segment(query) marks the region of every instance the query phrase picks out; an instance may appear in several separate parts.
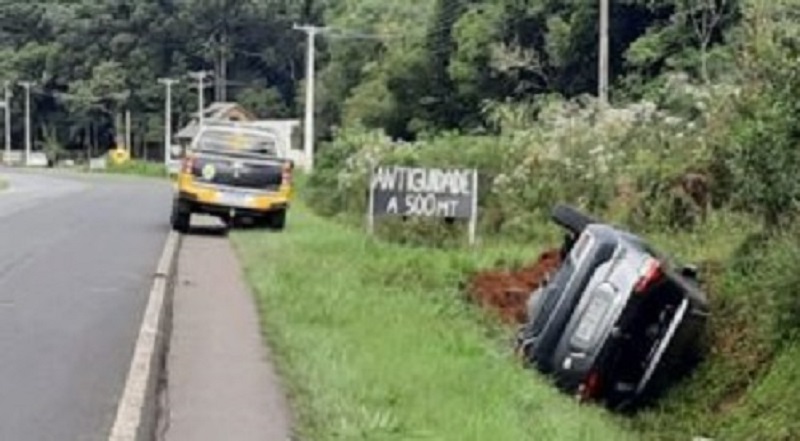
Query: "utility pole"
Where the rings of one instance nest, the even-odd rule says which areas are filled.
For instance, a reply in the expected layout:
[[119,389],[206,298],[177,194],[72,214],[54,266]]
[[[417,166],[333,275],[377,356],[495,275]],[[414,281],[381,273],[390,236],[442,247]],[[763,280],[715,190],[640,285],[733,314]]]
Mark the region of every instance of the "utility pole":
[[205,80],[209,74],[207,71],[190,72],[188,76],[198,82],[198,125],[202,126],[204,122],[204,106],[205,108],[204,100]]
[[30,163],[31,147],[32,142],[31,137],[31,128],[30,89],[35,83],[31,81],[20,81],[19,84],[26,90],[25,111],[25,164],[27,167]]
[[132,144],[131,133],[131,114],[129,109],[126,109],[125,114],[125,141],[127,153],[129,158],[132,158],[131,152],[132,148],[131,142]]
[[222,36],[222,40],[220,49],[221,53],[220,58],[220,89],[218,101],[223,102],[227,102],[227,76],[228,38],[227,29]]
[[167,168],[171,159],[172,129],[172,86],[178,82],[178,80],[169,78],[163,78],[158,80],[159,83],[166,86],[165,116],[164,149],[164,164]]
[[10,100],[12,95],[9,81],[4,81],[4,100],[3,104],[4,114],[4,128],[5,136],[4,140],[5,156],[4,162],[10,165],[11,159],[11,105]]
[[599,23],[599,49],[598,96],[601,103],[604,106],[608,104],[609,72],[609,16],[610,0],[600,0]]
[[315,47],[316,35],[326,30],[326,28],[306,25],[299,25],[295,24],[293,29],[307,33],[307,60],[305,112],[304,150],[307,158],[309,171],[313,170],[314,158],[314,124],[315,102],[315,89],[314,85],[315,73]]

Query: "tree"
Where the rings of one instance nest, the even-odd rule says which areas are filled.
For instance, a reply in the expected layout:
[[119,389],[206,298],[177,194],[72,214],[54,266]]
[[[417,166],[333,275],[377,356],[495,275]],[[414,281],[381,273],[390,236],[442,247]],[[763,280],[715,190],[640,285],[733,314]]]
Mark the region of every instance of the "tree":
[[701,78],[707,84],[709,83],[708,62],[708,49],[719,29],[720,24],[729,12],[730,3],[729,0],[680,0],[678,4],[678,12],[684,19],[689,21],[698,41],[700,54],[701,72]]

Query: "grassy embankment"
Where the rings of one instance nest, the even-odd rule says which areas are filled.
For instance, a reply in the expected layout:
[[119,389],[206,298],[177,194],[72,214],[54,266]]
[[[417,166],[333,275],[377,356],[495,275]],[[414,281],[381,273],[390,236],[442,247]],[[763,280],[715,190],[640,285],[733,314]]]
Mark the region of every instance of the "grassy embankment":
[[717,213],[694,233],[655,232],[645,235],[662,248],[686,261],[709,263],[706,277],[715,313],[709,331],[712,351],[693,377],[677,387],[654,408],[632,419],[610,416],[596,408],[576,406],[532,372],[521,370],[512,358],[507,344],[509,333],[463,302],[458,287],[465,274],[477,268],[526,261],[545,246],[488,246],[479,253],[408,248],[370,240],[360,232],[317,217],[300,206],[292,213],[289,230],[281,234],[237,233],[234,237],[259,301],[266,334],[278,354],[280,368],[288,382],[306,439],[547,439],[621,439],[628,435],[639,439],[684,440],[700,434],[725,439],[793,439],[800,431],[800,413],[793,397],[799,375],[800,346],[779,312],[791,312],[796,273],[788,263],[797,261],[797,247],[791,237],[773,239],[766,245],[745,245],[758,233],[754,223],[742,217]]
[[465,273],[477,267],[491,265],[499,259],[516,260],[531,258],[537,250],[525,248],[484,249],[479,253],[405,248],[368,239],[360,232],[319,218],[298,205],[290,215],[288,230],[282,233],[243,232],[232,235],[260,305],[265,333],[277,356],[280,372],[288,382],[303,439],[319,441],[339,439],[353,440],[412,439],[451,440],[620,440],[628,438],[618,421],[598,408],[582,408],[512,360],[506,333],[493,333],[481,313],[460,300],[458,285]]

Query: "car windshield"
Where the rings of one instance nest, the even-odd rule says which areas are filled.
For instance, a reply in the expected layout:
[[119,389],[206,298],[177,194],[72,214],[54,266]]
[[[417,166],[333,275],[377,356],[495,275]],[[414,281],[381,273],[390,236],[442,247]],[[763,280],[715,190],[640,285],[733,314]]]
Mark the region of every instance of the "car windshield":
[[209,129],[203,131],[199,134],[195,144],[195,150],[218,152],[238,152],[251,154],[268,155],[272,156],[276,155],[276,147],[274,138],[268,133],[263,133],[246,131]]

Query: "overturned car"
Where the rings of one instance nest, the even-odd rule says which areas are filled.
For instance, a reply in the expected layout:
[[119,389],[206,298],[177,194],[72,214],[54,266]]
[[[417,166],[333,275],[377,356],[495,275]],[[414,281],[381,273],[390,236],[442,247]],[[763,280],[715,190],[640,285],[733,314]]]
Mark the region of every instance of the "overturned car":
[[531,296],[528,307],[528,321],[520,330],[517,337],[518,351],[528,363],[552,377],[559,388],[584,400],[598,401],[616,410],[630,409],[658,395],[669,383],[688,371],[699,360],[701,333],[709,315],[708,302],[699,285],[696,270],[690,266],[677,266],[638,236],[596,220],[568,206],[558,204],[552,212],[552,219],[567,231],[562,251],[562,263],[546,283]]

